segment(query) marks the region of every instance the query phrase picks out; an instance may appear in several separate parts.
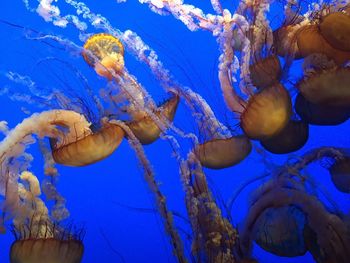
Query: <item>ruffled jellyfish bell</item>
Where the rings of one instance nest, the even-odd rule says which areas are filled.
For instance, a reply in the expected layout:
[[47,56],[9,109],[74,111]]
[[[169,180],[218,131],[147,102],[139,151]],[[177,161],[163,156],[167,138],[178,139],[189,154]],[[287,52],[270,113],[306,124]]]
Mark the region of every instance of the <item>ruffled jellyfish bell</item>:
[[105,77],[110,80],[113,78],[113,73],[118,75],[124,70],[124,48],[121,42],[115,37],[111,35],[102,33],[93,35],[85,42],[84,46],[84,50],[85,50],[82,54],[86,62],[95,69],[96,73],[101,76]]
[[13,232],[15,236],[15,240],[11,246],[10,253],[10,263],[78,263],[82,260],[84,248],[82,241],[82,232],[72,233],[70,229],[65,229],[46,220],[19,226],[13,228]]

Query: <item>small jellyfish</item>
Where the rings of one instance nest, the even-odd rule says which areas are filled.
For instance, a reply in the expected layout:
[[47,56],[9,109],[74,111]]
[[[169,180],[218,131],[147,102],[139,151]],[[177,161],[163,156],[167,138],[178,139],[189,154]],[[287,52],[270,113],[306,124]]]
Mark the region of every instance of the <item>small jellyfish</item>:
[[172,122],[175,116],[176,111],[179,101],[179,96],[175,93],[172,98],[171,98],[166,101],[161,105],[153,112],[155,116],[151,116],[146,113],[133,119],[133,120],[127,123],[127,124],[131,130],[140,142],[144,145],[150,144],[157,140],[162,132],[161,128],[157,124],[153,117],[155,117],[161,121],[163,120],[160,118],[165,118],[167,121]]
[[94,68],[97,74],[111,80],[115,74],[118,75],[123,71],[124,67],[124,48],[120,40],[113,36],[108,34],[100,33],[102,34],[96,34],[92,36],[85,42],[84,46],[83,57],[88,64]]
[[[93,133],[91,130],[82,132],[73,136],[70,134],[64,134],[61,140],[51,139],[50,142],[52,150],[52,154],[53,158],[57,163],[69,166],[85,166],[99,161],[111,155],[120,144],[124,137],[124,130],[120,127],[114,124],[106,123],[98,131]],[[74,127],[69,127],[70,133],[74,133]]]
[[296,151],[303,147],[307,141],[309,136],[309,127],[307,122],[303,121],[290,120],[286,127],[282,131],[276,135],[272,137],[265,140],[261,140],[261,145],[267,150],[273,153],[278,154],[284,154]]
[[27,225],[15,226],[12,231],[15,236],[15,240],[11,246],[10,253],[10,263],[78,263],[82,260],[84,248],[81,238],[82,233],[73,234],[68,230],[63,228],[48,221],[39,221],[41,222],[30,223]]
[[250,140],[244,135],[234,136],[226,139],[216,139],[210,140],[202,144],[198,144],[195,149],[195,153],[197,157],[203,166],[208,168],[215,169],[220,169],[232,166],[237,164],[243,160],[248,156],[251,151],[252,147]]
[[330,171],[332,181],[338,190],[345,193],[350,193],[350,157],[346,157],[344,158],[339,160],[335,160],[334,164],[329,168],[329,173]]
[[271,55],[266,58],[259,60],[251,65],[250,68],[250,74],[253,85],[261,89],[271,86],[277,82],[279,82],[280,76],[281,78],[282,71],[280,62],[277,56],[273,55]]
[[301,119],[310,124],[315,125],[337,125],[342,123],[346,121],[350,118],[350,107],[341,107],[325,105],[316,104],[312,103],[305,99],[301,93],[298,93],[297,98],[296,96],[295,102],[294,109]]

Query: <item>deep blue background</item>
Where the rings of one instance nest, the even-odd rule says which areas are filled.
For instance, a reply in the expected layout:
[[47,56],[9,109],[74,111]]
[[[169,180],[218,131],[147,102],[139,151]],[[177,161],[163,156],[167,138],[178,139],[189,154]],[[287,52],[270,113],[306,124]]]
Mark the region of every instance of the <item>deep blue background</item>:
[[[70,219],[86,228],[84,263],[109,262],[122,262],[118,253],[128,262],[175,262],[159,216],[151,211],[154,209],[153,199],[143,178],[142,170],[125,139],[119,149],[110,157],[96,164],[81,168],[58,167],[61,175],[58,188],[67,201],[67,206],[71,214]],[[146,5],[142,5],[134,0],[119,4],[115,0],[96,1],[90,0],[85,2],[94,12],[103,14],[117,28],[121,30],[131,29],[136,32],[152,47],[159,53],[160,58],[178,80],[199,92],[213,108],[219,119],[232,127],[237,123],[226,110],[218,84],[216,67],[219,54],[215,39],[207,32],[191,32],[179,21],[170,16],[159,16],[150,11]],[[62,83],[53,77],[52,73],[65,71],[64,67],[58,67],[53,63],[51,67],[36,66],[37,62],[46,57],[58,57],[77,67],[87,78],[91,87],[97,91],[106,85],[105,81],[95,75],[94,71],[87,66],[81,57],[73,57],[69,54],[34,41],[28,41],[23,36],[23,31],[0,23],[0,88],[7,86],[14,90],[24,88],[7,80],[2,75],[8,71],[14,71],[24,75],[28,75],[44,89],[61,88]],[[249,158],[237,166],[219,171],[206,170],[210,184],[216,197],[225,201],[247,180],[260,175],[269,168],[282,163],[287,157],[266,154],[266,160],[271,164],[267,168],[262,161],[262,157],[254,153]],[[171,209],[185,216],[184,196],[180,182],[177,163],[172,156],[172,149],[166,141],[159,140],[152,145],[145,147],[147,156],[152,164]],[[35,13],[27,12],[21,0],[2,0],[0,6],[0,19],[35,29],[44,33],[62,36],[82,45],[78,38],[78,32],[72,27],[61,29],[47,23]],[[349,146],[349,122],[335,127],[310,127],[310,139],[305,147],[293,155],[297,156],[311,148],[325,145],[340,146]],[[6,120],[11,128],[27,116],[22,110],[37,111],[35,105],[12,101],[5,96],[0,96],[0,120]],[[126,66],[159,102],[167,96],[144,66],[130,56],[126,55]],[[326,189],[344,211],[349,211],[349,197],[336,192],[329,178],[327,171],[314,164],[308,171],[322,189]],[[232,215],[235,224],[240,224],[245,216],[250,191],[260,184],[256,183],[243,191],[234,206]],[[187,131],[193,131],[200,137],[200,133],[185,106],[181,104],[174,123]],[[282,259],[255,248],[254,255],[262,262],[313,262],[309,254],[302,258]],[[8,251],[13,238],[11,233],[0,236],[0,263],[8,261]],[[38,152],[37,144],[31,146],[30,151],[35,157],[31,170],[41,178],[43,161]],[[209,3],[192,2],[212,13]],[[60,3],[62,14],[73,13],[73,10]],[[175,222],[186,231],[190,231],[188,226],[180,219]],[[67,82],[75,85],[76,79],[67,74]],[[234,4],[224,0],[225,7],[233,9]],[[297,69],[293,73],[293,81],[299,78]],[[151,209],[146,211],[138,209],[125,208],[125,206]],[[185,145],[184,150],[189,150],[185,141],[179,141]],[[36,6],[36,1],[32,1],[32,6]],[[186,242],[186,247],[190,249],[190,244]]]

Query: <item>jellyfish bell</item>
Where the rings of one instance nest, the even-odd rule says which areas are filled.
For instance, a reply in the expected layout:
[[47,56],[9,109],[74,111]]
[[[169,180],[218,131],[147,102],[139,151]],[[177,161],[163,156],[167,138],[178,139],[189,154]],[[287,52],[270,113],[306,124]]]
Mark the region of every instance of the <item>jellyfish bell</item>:
[[330,171],[332,181],[338,190],[344,193],[350,193],[350,157],[344,157],[346,158],[340,160],[336,160],[334,164],[330,167],[329,171]]
[[345,12],[333,12],[321,18],[321,21],[319,27],[322,35],[328,42],[332,46],[337,49],[349,52],[350,50],[350,15]]
[[279,256],[290,257],[302,256],[306,253],[307,249],[304,242],[303,231],[305,223],[305,215],[296,206],[283,206],[285,207],[273,208],[269,208],[259,215],[254,227],[254,240],[260,247],[269,252]]
[[[15,227],[13,230],[16,239],[11,246],[10,251],[10,262],[14,263],[78,263],[82,261],[84,249],[83,243],[79,235],[72,234],[68,231],[57,226],[49,222],[45,222],[41,222],[28,225],[28,226]],[[33,227],[37,224],[43,224],[38,227],[36,231],[33,231]]]
[[300,121],[290,120],[286,127],[282,131],[276,135],[270,138],[261,141],[261,145],[270,152],[277,154],[284,154],[296,151],[303,147],[307,141],[309,136],[309,128],[308,124],[304,121]]
[[210,140],[202,144],[197,145],[194,151],[201,164],[205,167],[213,169],[221,169],[229,167],[237,164],[246,158],[250,154],[252,146],[250,140],[246,136],[243,135],[239,136],[233,136],[229,138],[225,139],[216,139]]
[[119,75],[123,72],[124,68],[124,48],[122,44],[119,39],[109,34],[102,33],[100,34],[96,34],[87,39],[84,45],[84,50],[82,54],[84,59],[90,66],[94,68],[97,74],[110,80],[112,79],[114,74]]
[[276,52],[276,54],[282,57],[291,56],[295,59],[299,59],[302,57],[299,51],[297,43],[295,36],[295,33],[300,26],[298,25],[284,25],[273,32],[274,45]]
[[338,125],[346,121],[350,118],[350,107],[341,107],[325,105],[315,104],[306,100],[304,96],[300,93],[296,96],[294,107],[296,112],[302,120],[310,124],[315,125]]
[[336,67],[331,69],[323,70],[319,70],[312,73],[305,77],[297,83],[297,87],[304,97],[309,101],[315,104],[327,105],[339,107],[350,107],[350,91],[349,87],[350,83],[350,68],[340,68]]
[[91,130],[82,132],[72,137],[74,138],[68,138],[64,135],[60,142],[50,138],[50,142],[52,150],[52,155],[55,162],[61,164],[69,166],[85,166],[99,161],[111,155],[120,144],[124,136],[124,130],[117,125],[107,123],[100,129],[94,133]]
[[276,82],[273,86],[260,90],[252,96],[250,98],[246,106],[244,111],[241,115],[241,126],[244,132],[249,138],[261,140],[276,136],[288,123],[292,112],[292,108],[290,96],[287,90],[280,84]]
[[350,60],[350,52],[340,50],[330,45],[327,41],[322,35],[319,28],[315,23],[310,25],[306,25],[301,27],[296,33],[296,39],[299,53],[301,57],[306,57],[312,54],[318,53],[326,55],[329,58],[335,61],[339,66]]
[[258,60],[250,66],[250,74],[253,85],[257,87],[258,88],[266,88],[273,85],[274,84],[280,79],[282,72],[281,65],[279,60],[277,56],[274,55],[261,59]]
[[170,122],[172,122],[175,116],[176,112],[180,99],[180,98],[177,94],[173,94],[173,96],[158,107],[154,112],[155,116],[151,116],[146,113],[144,114],[139,114],[137,111],[133,120],[127,123],[127,124],[138,140],[144,145],[150,144],[158,139],[162,131],[154,117],[159,119],[162,123],[162,118]]

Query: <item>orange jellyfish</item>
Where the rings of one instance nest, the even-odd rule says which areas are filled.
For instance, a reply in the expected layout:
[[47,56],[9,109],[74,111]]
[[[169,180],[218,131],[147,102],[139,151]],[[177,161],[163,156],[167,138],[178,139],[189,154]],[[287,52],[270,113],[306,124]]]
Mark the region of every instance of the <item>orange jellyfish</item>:
[[14,227],[13,231],[16,240],[14,242],[11,246],[10,253],[10,263],[17,263],[78,263],[82,260],[84,248],[81,238],[81,234],[72,234],[67,230],[60,227],[49,222],[39,222],[40,226],[36,226],[37,231],[33,231],[33,224],[28,225],[28,226]]
[[350,107],[350,91],[349,87],[350,83],[350,68],[342,68],[336,67],[325,70],[318,70],[306,76],[298,83],[297,82],[297,87],[304,97],[309,101],[315,104],[326,105],[338,107]]
[[331,45],[337,49],[349,52],[350,50],[350,15],[346,12],[333,12],[321,18],[321,21],[319,27],[322,35],[328,42]]
[[111,35],[102,33],[91,36],[85,43],[84,46],[84,50],[82,54],[86,62],[95,69],[96,73],[101,76],[105,77],[110,81],[113,77],[113,73],[118,75],[124,70],[124,48],[122,44],[118,39]]
[[292,112],[292,108],[290,96],[287,90],[280,84],[278,83],[258,91],[250,97],[247,103],[244,107],[245,109],[240,117],[241,121],[241,127],[247,136],[252,139],[257,139],[261,140],[273,137],[283,130],[283,129],[288,123]]
[[[321,54],[325,55],[330,59],[336,62],[337,65],[341,65],[350,59],[349,45],[344,38],[348,29],[348,25],[344,26],[343,19],[334,18],[334,16],[338,17],[339,16],[330,14],[318,20],[314,21],[299,19],[291,24],[284,25],[274,31],[274,45],[278,55],[285,57],[286,56],[290,56],[297,59],[306,57],[313,54]],[[333,45],[327,40],[333,38],[333,42],[336,42],[339,44]],[[330,28],[337,28],[337,31],[330,30]],[[337,42],[341,41],[342,41],[341,45]]]
[[91,130],[83,131],[79,134],[74,134],[74,127],[69,127],[69,133],[61,136],[60,140],[52,139],[50,141],[52,151],[52,155],[55,162],[61,164],[69,166],[85,166],[99,161],[107,157],[114,152],[121,142],[124,137],[124,130],[115,124],[106,123],[97,132],[93,133]]
[[220,169],[229,167],[237,164],[243,160],[248,156],[251,151],[252,147],[250,140],[244,135],[238,136],[233,136],[226,139],[213,139],[206,142],[202,144],[198,144],[195,148],[195,153],[200,162],[202,166],[213,169]]
[[153,112],[155,116],[153,117],[147,114],[144,114],[135,118],[131,121],[126,123],[140,142],[144,145],[150,144],[154,142],[154,141],[158,139],[162,131],[158,124],[154,120],[156,117],[160,122],[162,117],[169,121],[172,122],[175,116],[176,111],[179,101],[179,96],[175,94],[169,99],[162,104]]
[[278,82],[279,82],[282,72],[280,61],[276,55],[272,55],[265,58],[257,60],[257,62],[253,63],[250,67],[250,72],[251,78],[253,85],[260,89],[266,88]]

